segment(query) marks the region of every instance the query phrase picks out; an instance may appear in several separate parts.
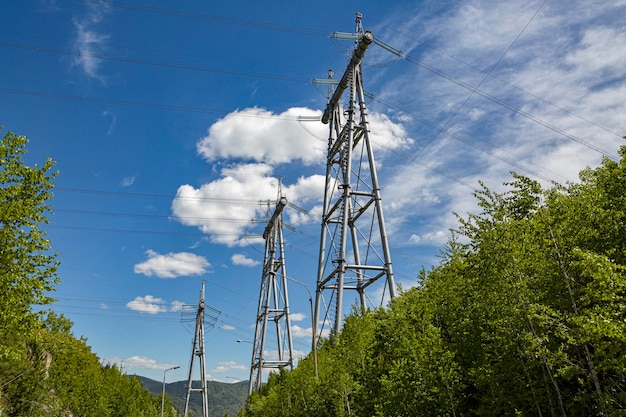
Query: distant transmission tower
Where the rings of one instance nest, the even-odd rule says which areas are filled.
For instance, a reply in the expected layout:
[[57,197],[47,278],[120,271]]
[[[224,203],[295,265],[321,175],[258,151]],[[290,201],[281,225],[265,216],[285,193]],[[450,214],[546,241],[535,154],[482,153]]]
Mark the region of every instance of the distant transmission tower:
[[[211,321],[210,325],[213,326],[218,317],[205,314],[207,308],[217,314],[220,314],[220,312],[205,305],[205,300],[204,296],[205,290],[205,281],[202,281],[202,289],[200,293],[200,299],[195,314],[195,334],[194,338],[190,364],[184,413],[184,417],[188,417],[189,405],[190,397],[192,392],[199,392],[202,396],[202,417],[209,417],[205,354],[205,321],[207,318]],[[196,358],[199,360],[200,382],[200,387],[194,387],[193,374],[194,376],[194,365]],[[187,308],[192,306],[184,306],[182,315],[184,321],[188,310]]]
[[[285,265],[282,214],[283,210],[288,203],[286,198],[282,196],[281,190],[279,185],[278,199],[273,214],[269,216],[270,206],[268,201],[268,220],[263,235],[265,242],[265,251],[254,340],[250,374],[249,393],[262,390],[263,369],[279,369],[286,366],[293,367],[294,363],[287,284],[287,275]],[[268,346],[268,338],[267,331],[272,321],[276,339],[276,359],[268,360],[265,353]]]
[[[339,334],[342,324],[344,290],[354,290],[362,307],[366,308],[370,305],[376,305],[365,291],[380,278],[386,280],[386,285],[380,292],[381,302],[385,295],[395,297],[395,286],[387,235],[384,220],[381,196],[372,146],[362,80],[361,61],[369,45],[375,41],[371,31],[364,32],[361,23],[361,15],[357,13],[357,34],[352,36],[357,42],[346,70],[334,91],[329,86],[329,99],[321,121],[329,126],[326,183],[323,208],[313,333],[314,350],[321,332],[320,326],[328,325],[335,334]],[[349,94],[348,106],[342,112],[339,103],[345,89]],[[347,119],[342,122],[342,113]],[[325,84],[334,84],[329,80]],[[328,78],[332,78],[331,70]]]

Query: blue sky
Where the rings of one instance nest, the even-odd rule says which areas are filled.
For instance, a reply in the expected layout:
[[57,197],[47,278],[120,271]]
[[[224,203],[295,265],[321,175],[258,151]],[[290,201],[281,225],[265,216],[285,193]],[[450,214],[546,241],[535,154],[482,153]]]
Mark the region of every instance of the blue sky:
[[615,159],[626,132],[626,34],[624,1],[358,1],[267,1],[211,2],[36,0],[4,3],[0,7],[0,126],[30,138],[27,163],[40,163],[48,156],[56,160],[58,172],[49,236],[62,261],[55,309],[75,321],[74,332],[85,337],[102,361],[120,363],[126,371],[161,380],[165,368],[180,364],[182,368],[168,373],[168,381],[187,379],[194,325],[181,319],[181,306],[197,303],[202,280],[206,280],[206,300],[217,320],[206,336],[207,371],[211,379],[228,382],[248,379],[254,326],[264,247],[254,235],[262,232],[267,207],[259,201],[276,198],[279,177],[286,197],[308,213],[286,210],[286,266],[290,276],[302,283],[289,283],[295,349],[301,356],[309,351],[311,319],[308,289],[314,292],[328,127],[315,120],[325,108],[327,90],[311,80],[326,78],[329,68],[342,75],[354,42],[330,38],[332,32],[353,32],[355,11],[363,14],[363,25],[379,39],[404,53],[401,58],[373,45],[363,61],[364,89],[372,95],[368,106],[396,281],[405,288],[415,285],[417,272],[438,262],[437,255],[456,223],[453,212],[463,214],[476,210],[471,194],[480,181],[498,191],[514,171],[547,184],[577,180],[578,170],[599,164],[603,156]]

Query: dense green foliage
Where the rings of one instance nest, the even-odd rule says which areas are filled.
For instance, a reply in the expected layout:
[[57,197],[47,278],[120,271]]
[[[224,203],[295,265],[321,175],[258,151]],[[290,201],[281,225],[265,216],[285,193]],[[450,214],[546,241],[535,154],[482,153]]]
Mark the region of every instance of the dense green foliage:
[[46,222],[49,211],[48,200],[52,198],[51,190],[55,173],[48,172],[55,165],[49,158],[42,167],[24,165],[22,157],[26,152],[25,148],[27,138],[7,132],[0,142],[0,289],[0,335],[0,371],[10,377],[12,369],[19,372],[18,363],[22,358],[31,354],[23,343],[23,338],[33,333],[38,324],[37,314],[32,311],[32,305],[46,304],[51,300],[44,294],[53,289],[58,280],[55,275],[57,266],[54,254],[50,252],[50,243],[39,226]]
[[459,219],[460,227],[454,231],[438,266],[419,274],[418,285],[395,298],[388,308],[375,311],[354,311],[346,320],[341,334],[322,342],[319,352],[319,378],[315,378],[311,357],[304,359],[295,369],[271,376],[262,395],[251,395],[245,415],[258,416],[593,416],[626,415],[626,192],[626,148],[621,149],[621,162],[605,159],[600,167],[581,171],[580,182],[545,190],[535,181],[514,174],[506,193],[495,193],[483,186],[475,194],[482,212]]
[[[56,272],[58,264],[45,233],[40,227],[48,222],[49,206],[55,173],[50,171],[55,164],[48,158],[42,167],[25,165],[23,160],[26,150],[27,138],[7,132],[0,142],[0,415],[10,417],[67,416],[116,417],[159,417],[161,410],[161,399],[144,389],[137,378],[130,378],[115,367],[103,365],[82,338],[78,339],[71,334],[72,322],[52,311],[42,312],[41,308],[52,301],[48,295],[59,281]],[[177,415],[166,396],[166,416],[173,417]]]

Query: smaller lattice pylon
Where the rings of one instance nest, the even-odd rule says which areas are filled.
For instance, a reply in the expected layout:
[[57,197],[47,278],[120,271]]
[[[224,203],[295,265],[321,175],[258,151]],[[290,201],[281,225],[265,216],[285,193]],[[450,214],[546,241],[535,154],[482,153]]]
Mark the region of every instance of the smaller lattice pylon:
[[[283,210],[288,204],[287,199],[280,195],[280,190],[274,213],[269,217],[269,203],[268,207],[268,220],[263,235],[266,243],[256,322],[250,373],[249,392],[260,391],[262,387],[263,369],[278,369],[288,366],[293,367],[294,360],[289,311],[289,306],[284,251],[282,214]],[[268,326],[273,324],[275,333],[277,358],[267,359],[265,353],[268,341],[267,334]]]
[[[202,396],[202,417],[209,417],[207,382],[206,375],[205,342],[205,323],[208,317],[210,326],[213,327],[217,317],[206,314],[207,308],[218,315],[220,312],[210,307],[206,306],[204,297],[205,289],[205,281],[202,281],[202,289],[200,293],[200,297],[195,316],[195,333],[192,350],[187,387],[186,399],[184,413],[184,417],[188,417],[190,397],[193,392],[199,392]],[[194,386],[193,375],[194,377],[194,365],[197,360],[199,363],[200,379],[199,386]],[[183,309],[183,321],[185,316],[185,309]]]

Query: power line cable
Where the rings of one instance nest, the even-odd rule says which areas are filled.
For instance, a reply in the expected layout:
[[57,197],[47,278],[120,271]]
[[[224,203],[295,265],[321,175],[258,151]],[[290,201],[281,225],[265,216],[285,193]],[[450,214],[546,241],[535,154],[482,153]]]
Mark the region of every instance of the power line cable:
[[[547,182],[552,182],[555,180],[535,171],[484,147],[473,141],[458,134],[445,127],[439,126],[430,121],[417,113],[406,110],[378,97],[374,97],[374,100],[384,104],[389,107],[398,109],[408,116],[432,128],[449,136],[458,141],[466,144],[482,152],[498,159],[514,167],[537,177]],[[411,157],[404,153],[390,149],[390,150],[410,162],[399,170],[395,174],[388,183],[392,181],[400,175],[409,164],[416,163],[436,173],[454,181],[473,190],[475,188],[451,176],[451,175],[437,169],[419,161],[418,159],[423,150],[423,148]],[[554,175],[566,179],[559,174],[549,170],[523,158],[509,153],[517,160],[521,160],[544,170]]]
[[423,68],[464,88],[516,113],[523,117],[548,129],[564,137],[574,141],[611,159],[615,160],[619,159],[616,155],[608,151],[602,149],[578,137],[555,126],[517,107],[507,103],[502,100],[487,93],[445,72],[408,55],[406,55],[405,60],[415,65]]
[[329,32],[316,29],[285,25],[259,21],[204,14],[195,12],[190,12],[179,10],[162,8],[105,0],[75,0],[83,3],[108,6],[117,8],[171,16],[204,21],[257,28],[320,37],[326,37]]
[[[621,139],[623,135],[612,130],[605,126],[599,124],[577,113],[567,109],[553,102],[535,94],[511,82],[499,77],[492,72],[493,67],[488,71],[453,55],[426,42],[415,40],[415,34],[402,32],[395,26],[383,25],[382,26],[406,38],[416,42],[423,47],[433,51],[438,54],[457,62],[465,66],[483,74],[488,74],[488,77],[521,92],[522,93],[540,101],[554,108],[615,136]],[[545,2],[541,6],[542,9]]]
[[[228,114],[233,112],[233,109],[222,109],[199,107],[185,106],[145,102],[95,97],[71,95],[40,91],[0,87],[0,93],[40,97],[55,99],[68,100],[119,105],[137,107],[156,108],[161,110],[187,112],[209,114]],[[254,114],[239,112],[237,117],[245,117],[265,119],[275,119],[301,122],[305,120],[305,116],[293,116],[258,114]]]
[[[403,55],[404,59],[416,65],[424,68],[469,90],[471,94],[463,104],[467,102],[472,95],[478,94],[557,133],[615,160],[618,157],[610,153],[542,120],[479,89],[490,73],[486,75],[478,86],[474,87],[457,78],[450,75],[430,65],[415,59],[408,55]],[[55,53],[66,53],[71,55],[86,56],[102,59],[109,59],[148,65],[166,66],[175,68],[227,73],[237,75],[301,82],[308,82],[308,80],[290,77],[266,74],[244,72],[180,64],[160,63],[121,57],[108,57],[103,55],[55,49],[49,49],[26,45],[22,45],[0,42],[0,46],[16,47]],[[40,93],[23,90],[0,88],[0,91],[18,94],[37,95],[59,98],[69,98],[89,101],[108,102],[127,105],[140,105],[175,110],[204,112],[219,112],[215,110],[134,102],[71,96],[48,93]],[[454,115],[458,114],[459,108]]]
[[[469,94],[450,116],[442,128],[446,131],[448,127],[473,96],[474,94],[491,75],[496,68],[502,61],[504,58],[513,47],[513,46],[519,39],[543,7],[548,0],[544,0],[535,12],[514,39],[500,56],[496,62],[488,70],[475,88],[471,89]],[[421,149],[420,149],[418,154],[423,152],[431,144],[435,141],[437,137],[444,130],[438,130],[430,141]]]
[[302,83],[309,83],[309,79],[300,78],[273,74],[238,71],[229,69],[194,65],[155,61],[126,57],[114,56],[88,52],[51,48],[47,48],[38,46],[5,42],[0,41],[0,47],[30,50],[40,52],[90,58],[103,60],[144,65],[150,66],[171,68],[201,72],[205,72],[239,76],[269,79]]
[[262,219],[244,219],[226,218],[204,217],[179,216],[167,215],[146,214],[134,213],[110,212],[86,210],[64,209],[55,208],[53,211],[56,213],[62,213],[84,215],[95,216],[120,217],[154,219],[161,219],[170,220],[168,219],[185,220],[203,221],[212,222],[222,222],[245,223],[260,223],[266,221]]
[[171,200],[175,198],[186,200],[190,200],[206,202],[212,202],[228,204],[251,204],[258,205],[258,199],[239,199],[229,198],[207,197],[197,197],[181,196],[165,194],[144,193],[126,192],[103,190],[74,188],[56,187],[53,190],[63,192],[85,194],[127,197],[157,199],[164,199]]
[[[48,228],[79,231],[115,233],[128,234],[158,235],[167,236],[186,236],[205,237],[207,233],[199,232],[179,232],[156,230],[125,229],[91,227],[83,226],[64,225],[52,224],[48,224],[44,227]],[[211,236],[227,237],[240,237],[240,234],[234,233],[223,233],[212,231],[210,233]]]

